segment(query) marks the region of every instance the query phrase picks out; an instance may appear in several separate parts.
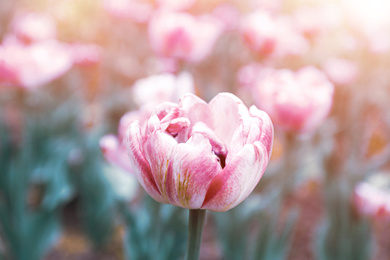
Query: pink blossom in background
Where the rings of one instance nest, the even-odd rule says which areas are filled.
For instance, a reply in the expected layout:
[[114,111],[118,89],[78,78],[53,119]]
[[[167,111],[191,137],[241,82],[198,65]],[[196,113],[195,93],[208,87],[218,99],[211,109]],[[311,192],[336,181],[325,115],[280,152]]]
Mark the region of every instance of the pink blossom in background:
[[249,48],[256,52],[267,55],[272,53],[276,50],[278,37],[277,34],[277,25],[275,19],[269,14],[265,12],[261,11],[256,11],[242,18],[241,26],[240,30],[244,41]]
[[179,101],[179,98],[186,93],[193,93],[194,89],[192,76],[188,73],[184,72],[176,76],[169,73],[154,75],[138,80],[133,87],[133,93],[134,99],[141,109],[129,112],[122,116],[118,128],[118,136],[112,135],[112,134],[104,136],[100,141],[100,147],[107,161],[121,168],[130,173],[134,172],[133,168],[128,159],[126,148],[123,142],[128,125],[137,120],[142,127],[147,121],[155,106],[165,101],[174,102]]
[[275,17],[268,13],[260,10],[258,10],[244,16],[241,21],[240,26],[240,30],[244,43],[253,51],[261,55],[270,56],[270,55],[280,57],[291,55],[301,55],[307,52],[309,48],[309,45],[305,38],[292,26],[292,22],[290,18],[283,16]]
[[141,0],[103,0],[103,6],[107,12],[111,15],[115,17],[121,18],[130,19],[138,23],[144,23],[150,20],[155,13],[155,12],[166,11],[184,11],[190,8],[194,4],[196,0],[157,0],[153,1]]
[[387,31],[390,31],[390,27],[388,30],[379,30],[375,32],[370,33],[367,37],[368,41],[368,50],[373,53],[376,54],[387,54],[390,50],[390,36]]
[[219,20],[211,16],[206,16],[196,17],[186,13],[178,13],[162,12],[153,17],[149,23],[148,32],[151,45],[154,51],[160,56],[174,58],[191,62],[198,62],[202,60],[211,53],[212,50],[216,41],[222,32],[223,26]]
[[230,31],[234,30],[238,27],[241,14],[237,7],[231,4],[227,3],[222,3],[218,5],[212,10],[212,15],[218,19],[220,20],[224,27],[225,32],[226,31]]
[[104,156],[108,162],[120,168],[129,173],[134,173],[133,167],[128,159],[126,148],[123,142],[128,125],[132,122],[137,120],[142,124],[144,124],[150,115],[150,111],[145,109],[139,109],[141,110],[131,111],[125,114],[121,119],[119,123],[118,130],[118,136],[111,134],[106,135],[101,138],[99,142],[100,147]]
[[263,71],[264,68],[265,70],[269,69],[263,66],[258,63],[252,63],[243,67],[238,71],[237,75],[237,79],[240,86],[247,89],[251,89],[255,84],[259,76]]
[[332,104],[334,87],[327,78],[325,74],[314,67],[309,66],[301,69],[295,72],[286,69],[276,70],[269,69],[260,74],[253,88],[253,96],[258,106],[269,114],[275,124],[286,130],[303,133],[313,131],[325,118],[328,114]]
[[274,54],[275,57],[295,56],[299,56],[304,55],[309,51],[310,45],[309,43],[302,33],[299,32],[293,25],[290,17],[282,16],[278,18],[277,36],[278,42],[277,48]]
[[262,10],[275,14],[279,13],[282,7],[282,0],[248,0],[250,10]]
[[208,103],[192,94],[185,95],[178,104],[172,103],[163,103],[157,107],[145,126],[140,125],[137,121],[129,125],[126,135],[127,149],[137,177],[144,189],[157,201],[191,209],[208,209],[214,211],[226,211],[241,203],[252,191],[262,176],[268,163],[271,154],[273,139],[273,127],[270,119],[267,114],[253,106],[248,109],[236,96],[226,93],[218,95]]
[[56,38],[57,33],[55,21],[49,16],[44,14],[34,13],[29,13],[20,16],[15,19],[11,24],[11,33],[15,35],[19,41],[27,44],[40,41],[52,39]]
[[358,69],[357,64],[349,60],[340,58],[332,58],[325,62],[326,63],[322,66],[324,71],[332,82],[339,85],[347,85],[353,83],[356,79],[358,75]]
[[292,21],[294,25],[298,32],[309,38],[313,38],[322,34],[329,33],[333,29],[340,27],[342,20],[342,13],[339,7],[335,5],[320,5],[315,7],[303,6],[297,9],[292,15]]
[[0,47],[0,83],[4,85],[18,86],[26,88],[34,88],[45,84],[61,76],[69,70],[73,64],[72,56],[70,54],[67,45],[51,40],[53,41],[44,41],[31,44],[26,46],[14,43],[5,44]]
[[103,6],[107,12],[111,15],[115,17],[127,19],[131,19],[136,22],[140,23],[144,23],[148,21],[152,14],[153,10],[153,6],[148,1],[136,0],[103,0]]
[[86,66],[90,66],[99,63],[101,59],[102,51],[101,47],[99,45],[93,44],[73,43],[69,45],[69,49],[71,53],[73,61],[75,65]]
[[194,84],[193,80],[192,75],[187,72],[183,72],[177,76],[171,73],[167,73],[152,75],[146,78],[141,79],[135,82],[132,88],[134,101],[141,107],[154,107],[159,104],[165,101],[177,102],[180,98],[180,97],[186,93],[194,93]]
[[390,190],[383,189],[379,188],[374,185],[367,182],[361,182],[355,187],[354,198],[355,205],[360,213],[367,216],[376,217],[385,217],[390,219]]
[[390,48],[390,38],[389,34],[390,28],[390,2],[386,0],[366,1],[360,1],[346,0],[342,2],[345,10],[345,17],[348,24],[354,31],[359,33],[360,38],[359,40],[367,43],[368,50],[376,54],[383,54],[389,52]]
[[192,7],[196,0],[155,0],[159,9],[165,10],[176,11],[183,11],[187,10],[191,7]]
[[156,67],[156,71],[158,71],[162,73],[175,73],[179,71],[180,67],[179,61],[173,58],[165,57],[153,57],[154,66]]

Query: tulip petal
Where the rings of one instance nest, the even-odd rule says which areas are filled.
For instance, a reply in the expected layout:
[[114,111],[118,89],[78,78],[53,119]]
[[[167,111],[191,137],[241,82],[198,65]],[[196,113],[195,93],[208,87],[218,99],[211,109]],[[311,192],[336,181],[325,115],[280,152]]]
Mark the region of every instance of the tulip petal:
[[230,147],[228,156],[227,163],[229,163],[230,159],[234,157],[246,144],[252,144],[257,141],[260,141],[266,148],[269,159],[272,151],[273,133],[273,128],[271,120],[268,115],[264,112],[257,109],[254,105],[249,110],[250,116],[245,116],[239,121],[241,121],[239,126],[234,133]]
[[100,147],[105,157],[110,163],[115,165],[121,168],[127,172],[129,173],[133,173],[134,171],[133,167],[128,158],[128,157],[125,146],[120,144],[120,142],[116,136],[112,135],[106,135],[101,138],[99,142]]
[[178,144],[175,151],[172,155],[168,171],[168,180],[167,184],[168,190],[168,199],[171,204],[185,208],[196,209],[200,208],[205,198],[209,186],[215,175],[219,173],[222,169],[217,158],[212,151],[212,147],[207,138],[200,134],[196,134],[189,139],[187,143]]
[[195,95],[191,94],[186,94],[181,98],[179,106],[185,111],[185,116],[190,120],[193,125],[197,122],[201,121],[207,125],[208,127],[213,128],[213,122],[212,113],[207,103]]
[[[232,137],[234,132],[238,126],[240,117],[239,111],[241,111],[243,104],[241,100],[232,94],[226,93],[219,94],[210,101],[209,105],[212,115],[214,123],[212,128],[221,139],[225,141],[226,144],[230,144]],[[245,105],[243,109],[246,109]]]
[[160,131],[157,131],[148,136],[143,147],[144,155],[150,166],[151,172],[156,184],[159,191],[164,198],[167,199],[167,193],[165,184],[167,180],[168,168],[169,163],[172,152],[173,152],[178,144],[173,137],[167,134]]
[[274,136],[274,132],[273,125],[271,119],[267,113],[258,109],[254,106],[251,106],[249,110],[251,116],[259,119],[261,123],[260,127],[261,131],[260,137],[258,140],[265,146],[269,156],[270,157],[272,152],[272,148]]
[[269,160],[266,148],[263,144],[257,141],[253,144],[246,144],[232,159],[226,166],[220,174],[215,177],[210,185],[204,202],[201,208],[216,211],[226,211],[236,206],[244,200],[253,190],[261,178],[265,170],[267,164]]
[[141,133],[141,129],[137,120],[129,125],[126,135],[126,139],[125,140],[128,154],[136,175],[141,185],[147,192],[147,193],[157,201],[163,203],[167,203],[166,199],[163,198],[157,186],[151,171],[150,165],[143,155],[142,146],[143,140]]

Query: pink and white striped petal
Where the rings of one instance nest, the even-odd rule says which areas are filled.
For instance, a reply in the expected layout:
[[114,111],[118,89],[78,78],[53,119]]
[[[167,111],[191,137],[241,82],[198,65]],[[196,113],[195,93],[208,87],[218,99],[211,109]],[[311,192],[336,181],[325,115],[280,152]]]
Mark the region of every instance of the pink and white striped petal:
[[130,161],[135,169],[135,174],[141,185],[147,192],[147,193],[157,201],[163,203],[169,203],[161,194],[153,177],[149,163],[144,156],[144,152],[141,147],[143,147],[144,139],[141,133],[141,128],[139,125],[138,120],[129,125],[126,135],[126,140],[125,138],[128,153]]
[[200,134],[196,134],[189,139],[187,143],[179,143],[171,157],[168,173],[168,180],[167,184],[168,188],[168,197],[171,204],[185,208],[196,209],[200,208],[203,203],[209,186],[215,175],[219,173],[222,169],[217,158],[212,151],[212,148],[207,138]]
[[253,144],[246,144],[243,149],[236,154],[226,166],[220,174],[215,177],[210,185],[204,202],[201,208],[216,211],[226,211],[236,206],[244,200],[253,190],[264,173],[268,160],[268,155],[266,149],[263,144],[257,141]]

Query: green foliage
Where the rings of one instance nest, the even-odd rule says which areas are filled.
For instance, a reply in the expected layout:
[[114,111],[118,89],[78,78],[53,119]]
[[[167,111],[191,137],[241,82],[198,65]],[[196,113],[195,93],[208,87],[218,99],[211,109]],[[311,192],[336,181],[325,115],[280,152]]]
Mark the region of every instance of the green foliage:
[[[0,158],[1,165],[0,184],[0,222],[2,233],[7,244],[5,255],[13,259],[24,260],[28,260],[41,259],[45,253],[59,235],[60,226],[59,221],[59,208],[63,201],[64,195],[58,195],[52,187],[58,185],[58,181],[63,173],[56,168],[51,168],[51,174],[44,178],[38,178],[41,174],[45,175],[45,162],[50,162],[58,164],[63,164],[63,155],[53,152],[50,157],[39,149],[43,147],[34,147],[34,130],[31,122],[27,122],[26,131],[20,147],[16,147],[10,133],[6,127],[2,124],[0,128],[1,137]],[[36,198],[36,201],[28,201],[32,197],[31,191],[42,193],[41,198]],[[61,188],[58,192],[69,189],[65,184]],[[39,183],[43,185],[36,185]]]
[[267,197],[252,196],[235,208],[226,212],[213,214],[215,219],[219,241],[221,242],[223,253],[226,259],[274,260],[275,259],[279,260],[286,259],[290,243],[292,229],[296,221],[297,213],[294,211],[289,214],[283,225],[280,222],[280,199],[276,194],[272,194]]
[[184,255],[185,251],[187,231],[187,217],[183,212],[189,211],[174,206],[157,203],[152,199],[147,197],[134,209],[130,209],[124,202],[121,206],[121,212],[123,216],[127,230],[124,243],[127,257],[127,259],[142,260],[169,260],[182,259]]
[[82,215],[84,228],[88,237],[93,243],[96,248],[101,248],[105,246],[112,234],[115,214],[115,197],[113,191],[102,172],[103,168],[103,159],[99,148],[97,144],[97,139],[93,137],[89,139],[87,137],[85,141],[80,140],[82,147],[79,148],[83,156],[81,164],[73,168],[72,174],[74,175],[81,203],[80,210]]
[[[112,230],[114,211],[114,201],[111,189],[102,173],[102,157],[98,145],[98,136],[86,133],[82,129],[79,112],[82,106],[77,94],[70,94],[69,90],[64,89],[60,94],[47,88],[45,92],[15,92],[14,97],[19,105],[14,108],[21,117],[17,123],[16,132],[6,120],[5,115],[0,114],[0,217],[1,233],[6,244],[6,250],[5,255],[9,258],[21,260],[26,259],[30,260],[41,259],[60,234],[60,219],[63,206],[72,199],[79,195],[83,205],[81,209],[86,233],[96,247],[101,247],[107,242]],[[0,102],[0,107],[8,104]]]
[[327,181],[326,190],[326,201],[327,213],[326,218],[319,231],[319,237],[316,251],[318,260],[365,260],[370,259],[371,247],[371,230],[368,220],[354,212],[351,201],[353,184],[349,183],[347,180],[340,177],[332,177]]

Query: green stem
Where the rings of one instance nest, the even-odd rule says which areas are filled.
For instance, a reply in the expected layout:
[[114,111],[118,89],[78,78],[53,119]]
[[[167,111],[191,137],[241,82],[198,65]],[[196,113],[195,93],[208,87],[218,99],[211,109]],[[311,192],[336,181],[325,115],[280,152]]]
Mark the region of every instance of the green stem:
[[196,209],[190,209],[189,218],[188,238],[187,245],[187,250],[185,260],[197,260],[199,259],[199,255],[201,242],[202,233],[205,220],[206,210]]

